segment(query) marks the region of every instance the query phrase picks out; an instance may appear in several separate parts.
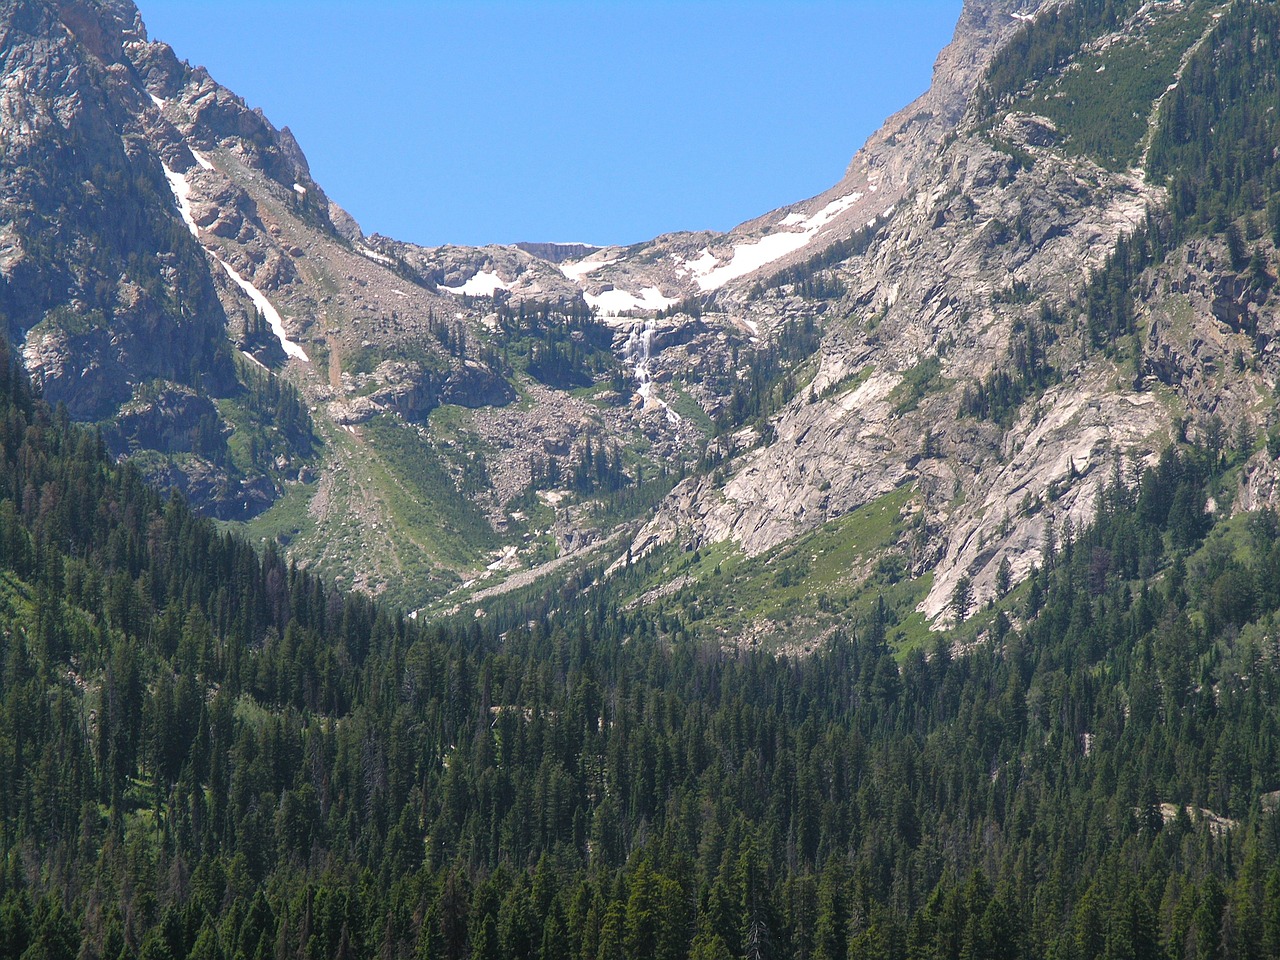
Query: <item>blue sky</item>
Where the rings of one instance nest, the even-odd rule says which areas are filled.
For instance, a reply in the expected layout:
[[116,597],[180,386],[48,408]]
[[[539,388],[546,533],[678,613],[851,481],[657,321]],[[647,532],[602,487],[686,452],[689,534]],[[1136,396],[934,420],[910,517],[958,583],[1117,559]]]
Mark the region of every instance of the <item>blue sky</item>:
[[370,232],[426,244],[538,240],[631,243],[674,230],[727,228],[776,207],[815,195],[838,181],[856,149],[883,119],[926,89],[934,58],[953,32],[961,0],[628,0],[418,0],[138,0],[150,34],[264,111],[277,126],[290,126],[307,154],[316,180]]

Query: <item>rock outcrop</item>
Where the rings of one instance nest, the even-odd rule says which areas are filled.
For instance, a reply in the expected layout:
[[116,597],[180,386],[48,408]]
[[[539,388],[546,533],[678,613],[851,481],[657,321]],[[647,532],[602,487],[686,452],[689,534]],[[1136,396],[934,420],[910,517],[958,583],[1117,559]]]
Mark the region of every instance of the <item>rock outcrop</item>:
[[[1163,186],[1081,148],[1064,117],[1021,93],[997,109],[979,109],[974,95],[999,48],[1051,3],[1034,0],[968,0],[927,92],[870,138],[832,189],[721,233],[672,233],[627,248],[564,244],[426,248],[368,235],[316,185],[296,138],[148,34],[129,0],[0,0],[0,315],[45,395],[84,420],[103,422],[109,445],[224,518],[252,517],[299,476],[320,475],[308,532],[291,543],[298,556],[373,591],[402,581],[409,601],[483,571],[498,546],[504,572],[586,542],[609,543],[601,501],[564,480],[589,449],[624,464],[627,483],[690,473],[627,548],[633,558],[660,544],[729,541],[757,556],[904,486],[914,487],[923,518],[904,547],[913,573],[934,577],[922,612],[937,620],[961,576],[985,599],[1003,563],[1017,579],[1033,567],[1051,530],[1088,520],[1099,484],[1118,476],[1131,482],[1171,436],[1251,436],[1276,428],[1265,402],[1280,379],[1273,273],[1236,270],[1218,240],[1194,239],[1142,274],[1136,333],[1122,352],[1091,344],[1079,301],[1093,271],[1166,200]],[[1040,379],[1000,416],[974,412],[970,394],[1033,350]],[[286,410],[296,425],[309,410],[326,445],[305,472],[270,426]],[[1250,459],[1235,505],[1273,504],[1280,486],[1269,456]],[[1119,42],[1192,5],[1146,5],[1110,39]],[[550,355],[573,369],[564,382],[534,375]],[[237,466],[231,448],[257,452],[253,467]],[[1274,245],[1262,237],[1256,256],[1275,259]],[[436,500],[460,516],[436,516]]]
[[[981,601],[995,594],[995,571],[1006,560],[1016,583],[1040,560],[1053,530],[1082,525],[1093,515],[1097,488],[1116,477],[1136,485],[1141,471],[1173,437],[1193,435],[1215,417],[1221,430],[1257,437],[1258,414],[1276,381],[1273,340],[1277,306],[1269,285],[1231,270],[1226,252],[1210,241],[1193,241],[1144,275],[1139,300],[1139,369],[1114,363],[1089,343],[1078,297],[1113,249],[1167,202],[1163,189],[1136,172],[1113,172],[1073,150],[1051,119],[1014,109],[992,115],[965,111],[991,50],[1010,32],[1010,14],[1031,15],[1033,9],[967,3],[953,45],[940,57],[932,90],[873,136],[838,187],[797,210],[806,217],[871,181],[886,206],[864,252],[822,263],[830,284],[847,292],[826,310],[828,331],[806,387],[770,421],[766,436],[746,435],[718,481],[707,475],[683,482],[631,545],[632,557],[673,539],[687,545],[728,540],[757,556],[908,483],[925,495],[927,542],[913,544],[914,572],[932,571],[933,587],[921,609],[931,620],[944,615],[959,578],[969,577]],[[1002,425],[965,413],[962,400],[994,371],[1008,368],[1031,327],[1054,344],[1046,349],[1061,384],[1047,388]],[[786,284],[728,288],[717,299],[752,328],[769,329],[800,311]],[[1272,503],[1277,488],[1267,459],[1259,457],[1241,485],[1240,505]]]

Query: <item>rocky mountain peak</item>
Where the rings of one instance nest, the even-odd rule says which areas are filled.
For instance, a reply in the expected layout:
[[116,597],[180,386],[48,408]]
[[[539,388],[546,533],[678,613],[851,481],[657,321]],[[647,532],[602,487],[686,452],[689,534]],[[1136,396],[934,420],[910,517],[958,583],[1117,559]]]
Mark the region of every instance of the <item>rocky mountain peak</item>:
[[534,256],[552,263],[561,263],[566,261],[581,260],[603,248],[594,245],[579,243],[519,242],[513,245],[519,249]]
[[[713,550],[763,565],[868,509],[892,506],[894,539],[880,546],[913,585],[912,614],[937,621],[958,584],[969,583],[979,600],[1032,570],[1051,531],[1089,519],[1100,479],[1138,475],[1171,435],[1194,436],[1208,411],[1246,432],[1264,427],[1260,405],[1274,382],[1266,211],[1239,222],[1234,247],[1204,235],[1124,275],[1123,289],[1142,292],[1115,344],[1100,335],[1094,282],[1172,203],[1163,177],[1141,167],[1187,64],[1216,21],[1206,3],[1095,5],[969,0],[927,91],[870,137],[832,189],[721,232],[671,233],[626,248],[556,243],[424,248],[364,232],[315,183],[295,137],[147,34],[131,2],[0,2],[0,309],[31,373],[79,418],[105,422],[112,451],[141,457],[158,481],[183,488],[220,516],[250,516],[282,497],[307,520],[271,534],[342,581],[411,602],[479,595],[591,556],[621,565],[659,550]],[[1037,65],[1001,66],[1014,80],[986,95],[1002,51],[1049,43],[1035,32],[1077,15],[1080,44]],[[1256,464],[1238,499],[1257,504],[1280,488],[1268,463]],[[1128,69],[1141,80],[1113,116],[1111,79]]]

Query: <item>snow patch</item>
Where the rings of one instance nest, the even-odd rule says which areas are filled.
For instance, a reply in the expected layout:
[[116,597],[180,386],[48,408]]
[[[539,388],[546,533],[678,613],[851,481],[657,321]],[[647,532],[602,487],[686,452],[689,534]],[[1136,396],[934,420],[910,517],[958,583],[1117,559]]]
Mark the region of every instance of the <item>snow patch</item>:
[[387,265],[395,265],[395,260],[364,245],[357,245],[357,251],[366,257],[380,263]]
[[262,292],[227,263],[214,255],[216,260],[221,264],[229,276],[249,297],[254,304],[264,315],[287,355],[309,363],[309,357],[300,345],[288,339],[281,316]]
[[769,234],[755,241],[734,245],[731,259],[723,265],[706,249],[697,261],[685,262],[692,270],[700,289],[704,291],[716,290],[733,280],[749,274],[808,245],[822,228],[863,198],[864,193],[856,192],[836,199],[812,215],[790,214],[780,222],[779,226],[796,227],[800,230]]
[[563,275],[567,278],[576,282],[586,275],[618,262],[618,257],[610,259],[592,261],[588,258],[583,260],[561,263],[559,268]]
[[497,290],[510,290],[510,284],[506,283],[494,272],[480,271],[460,286],[454,287],[440,285],[439,290],[456,295],[483,296],[493,296]]
[[214,166],[203,154],[193,149],[190,151],[199,165],[204,169],[210,171],[216,170]]
[[888,220],[894,213],[897,207],[891,206],[882,213],[870,219],[865,225],[868,230],[873,227],[879,222]]
[[597,295],[583,294],[588,305],[598,310],[602,316],[618,316],[625,312],[635,310],[663,310],[677,303],[677,299],[664,296],[658,287],[652,286],[643,289],[639,295],[622,290],[612,289]]
[[[213,255],[230,277],[250,298],[255,305],[265,316],[287,355],[309,362],[309,357],[301,346],[289,340],[280,315],[261,291],[243,277],[221,258]],[[185,177],[162,163],[162,168],[177,202],[181,216],[194,238],[199,239],[199,229],[192,216],[190,198],[190,186]]]
[[188,227],[192,235],[198,239],[199,235],[199,229],[193,218],[190,199],[190,186],[184,176],[172,170],[166,165],[162,164],[162,168],[177,202],[182,220]]
[[157,109],[163,111],[166,105],[166,101],[152,93],[148,93],[148,95]]
[[246,359],[264,370],[264,371],[269,369],[263,364],[257,358],[247,351],[241,350],[240,352]]
[[686,260],[683,268],[697,276],[704,276],[716,268],[718,261],[708,248],[704,248],[698,258]]
[[751,273],[806,246],[813,237],[808,231],[796,233],[779,233],[770,235],[751,243],[734,245],[732,257],[728,263],[696,278],[699,288],[703,291],[717,290],[730,281]]

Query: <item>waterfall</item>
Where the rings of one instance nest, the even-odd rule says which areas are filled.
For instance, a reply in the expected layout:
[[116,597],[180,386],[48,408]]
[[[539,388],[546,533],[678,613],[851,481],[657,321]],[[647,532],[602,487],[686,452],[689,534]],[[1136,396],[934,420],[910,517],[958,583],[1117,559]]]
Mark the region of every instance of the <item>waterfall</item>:
[[661,405],[666,412],[667,418],[672,424],[680,423],[681,417],[660,398],[653,395],[650,366],[653,350],[653,342],[656,330],[656,319],[650,318],[633,324],[623,351],[624,361],[633,365],[638,394],[642,397],[646,408],[653,404]]

